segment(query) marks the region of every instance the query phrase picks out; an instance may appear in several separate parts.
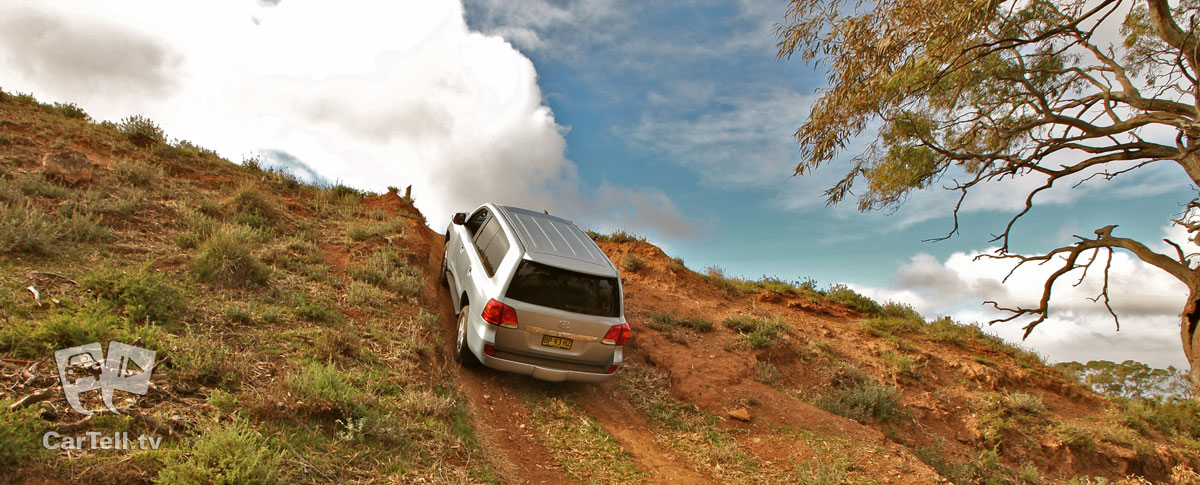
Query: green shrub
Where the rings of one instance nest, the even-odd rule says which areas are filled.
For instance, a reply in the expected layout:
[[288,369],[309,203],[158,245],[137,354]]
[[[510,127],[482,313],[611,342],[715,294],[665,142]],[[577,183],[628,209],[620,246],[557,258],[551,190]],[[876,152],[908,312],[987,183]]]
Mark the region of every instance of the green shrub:
[[830,287],[826,292],[826,298],[830,301],[838,303],[857,311],[862,314],[871,315],[879,314],[883,308],[880,304],[871,299],[856,292],[843,284],[838,284]]
[[309,363],[288,377],[286,381],[289,390],[303,401],[308,412],[314,416],[342,418],[363,416],[366,410],[366,397],[363,391],[357,387],[351,377],[340,371],[333,364]]
[[33,197],[39,197],[53,199],[63,199],[72,194],[72,191],[54,183],[41,176],[33,175],[28,175],[15,180],[15,184],[19,191],[25,195]]
[[294,314],[303,319],[315,322],[330,323],[341,321],[342,316],[334,306],[333,302],[323,299],[310,299],[301,295],[296,298],[293,310]]
[[1075,423],[1057,423],[1049,427],[1048,431],[1066,445],[1075,448],[1092,450],[1096,448],[1097,443],[1090,429]]
[[283,453],[274,450],[273,443],[241,420],[217,421],[196,437],[182,449],[182,453],[169,457],[166,466],[160,470],[157,479],[159,483],[194,485],[224,485],[247,484],[264,485],[287,482],[278,471],[284,468]]
[[91,117],[81,108],[74,103],[62,103],[54,102],[52,111],[67,118],[85,121],[90,121]]
[[105,271],[83,277],[81,284],[120,311],[134,323],[173,324],[187,305],[183,293],[165,279],[157,274],[144,272],[124,273],[113,271]]
[[261,286],[267,283],[271,270],[266,266],[251,252],[249,244],[253,234],[244,228],[223,226],[212,234],[203,244],[199,255],[192,265],[192,270],[203,280],[220,286],[235,287]]
[[419,294],[423,288],[423,278],[419,271],[407,264],[400,252],[394,248],[382,248],[375,251],[363,265],[351,267],[348,272],[352,278],[374,285],[383,289],[393,291],[405,297],[413,297]]
[[724,326],[740,333],[748,344],[756,348],[768,348],[778,343],[785,324],[780,316],[770,320],[758,317],[743,315],[729,316],[722,322]]
[[755,379],[766,384],[771,384],[779,380],[783,376],[774,365],[769,362],[761,361],[757,361],[755,365]]
[[238,216],[237,220],[246,225],[257,228],[281,225],[285,220],[285,216],[276,199],[254,184],[244,184],[238,188],[234,196],[227,204],[231,211]]
[[0,400],[0,469],[15,470],[21,467],[32,465],[51,456],[52,452],[41,446],[43,433],[47,431],[39,419],[41,411],[37,406],[11,411],[8,408],[11,402]]
[[898,387],[881,384],[867,378],[859,372],[854,377],[838,383],[828,392],[817,400],[817,406],[831,413],[862,422],[869,420],[885,422],[898,413],[902,392]]
[[209,215],[200,211],[186,211],[182,217],[183,227],[176,235],[173,242],[178,246],[184,249],[191,249],[196,247],[211,236],[219,226],[219,223]]
[[151,120],[140,115],[134,115],[123,119],[117,126],[118,131],[131,143],[136,146],[144,148],[160,144],[165,143],[166,139],[165,134],[161,128]]
[[350,284],[348,295],[348,300],[351,305],[362,308],[377,309],[382,309],[387,307],[392,298],[390,294],[376,286],[361,282],[355,281]]
[[698,317],[690,317],[679,320],[680,326],[703,332],[711,332],[715,327],[714,321]]
[[27,200],[26,202],[19,205],[0,203],[0,253],[22,253],[34,255],[45,255],[53,252],[57,240],[63,236],[63,229],[46,214]]
[[231,348],[225,344],[204,339],[184,338],[185,344],[169,352],[171,375],[176,378],[185,381],[215,386],[238,381],[238,365]]
[[55,350],[96,342],[105,342],[113,339],[122,331],[123,323],[120,318],[105,312],[103,308],[88,306],[73,312],[59,311],[49,315],[41,322],[14,323],[0,327],[0,348],[6,348],[19,358],[40,358],[48,356]]
[[239,405],[239,399],[234,395],[222,389],[213,389],[209,394],[207,398],[208,403],[215,409],[222,413],[227,415],[236,410]]
[[102,242],[108,240],[109,236],[109,230],[100,224],[100,218],[92,214],[80,212],[72,212],[70,216],[59,219],[59,224],[64,240],[77,243],[96,242]]
[[684,259],[680,257],[676,257],[669,260],[666,265],[667,269],[668,269],[674,272],[682,271],[687,269],[684,263]]
[[600,242],[613,242],[617,243],[640,242],[647,242],[644,237],[622,230],[617,230],[608,235],[604,235],[591,231],[587,231],[587,234],[594,240]]
[[888,337],[899,334],[906,333],[917,333],[924,329],[923,321],[907,318],[885,317],[875,317],[863,320],[860,323],[861,328],[872,335],[878,337]]
[[[1122,414],[1126,416],[1126,421],[1143,421],[1150,427],[1168,436],[1183,436],[1195,439],[1200,439],[1200,402],[1191,399],[1179,400],[1134,399],[1118,401],[1122,404]],[[1145,426],[1138,422],[1137,427]]]
[[222,310],[222,314],[228,319],[233,322],[245,324],[253,324],[255,317],[253,310],[250,306],[234,305],[227,305]]
[[634,273],[640,271],[645,265],[645,260],[633,254],[627,254],[622,260],[621,266],[624,271]]
[[919,372],[920,366],[906,355],[888,350],[883,353],[883,358],[896,373],[916,378],[920,376]]
[[164,177],[163,171],[160,167],[142,162],[138,162],[127,158],[118,161],[112,165],[113,173],[120,182],[142,188],[151,188],[160,184]]
[[362,241],[391,234],[396,234],[403,238],[406,223],[401,219],[393,219],[395,220],[368,223],[364,224],[356,224],[350,227],[347,231],[347,236],[354,241]]

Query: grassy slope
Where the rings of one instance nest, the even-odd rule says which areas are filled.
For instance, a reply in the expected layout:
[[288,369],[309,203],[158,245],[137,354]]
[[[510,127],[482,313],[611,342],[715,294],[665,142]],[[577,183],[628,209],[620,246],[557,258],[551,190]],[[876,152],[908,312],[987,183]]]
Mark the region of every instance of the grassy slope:
[[[446,346],[453,315],[435,279],[440,240],[407,200],[303,185],[280,174],[234,165],[185,142],[136,145],[117,126],[89,123],[70,107],[47,106],[7,93],[0,96],[0,358],[0,399],[5,405],[38,389],[56,389],[53,364],[43,362],[29,380],[21,370],[68,345],[113,339],[158,350],[155,387],[147,396],[118,403],[137,412],[82,421],[59,398],[13,413],[0,412],[0,469],[20,469],[16,477],[64,477],[82,481],[209,482],[219,473],[238,482],[475,482],[509,478],[604,483],[646,480],[657,482],[929,483],[937,473],[959,482],[1058,482],[1081,476],[1121,477],[1131,473],[1164,480],[1177,463],[1196,465],[1197,442],[1186,436],[1168,437],[1112,403],[1062,379],[1033,356],[953,322],[922,323],[902,307],[878,305],[841,288],[828,291],[770,280],[750,282],[694,273],[656,248],[625,234],[602,238],[602,247],[625,272],[627,315],[636,334],[618,378],[601,386],[551,385],[516,376],[450,365]],[[122,430],[166,436],[163,450],[141,452],[34,453],[43,431],[54,428],[71,435],[90,430]],[[78,149],[103,166],[91,183],[75,187],[45,180],[38,171],[41,154],[64,148]],[[741,408],[751,415],[751,422],[732,420],[728,412]],[[32,285],[42,293],[40,306],[24,288]]]

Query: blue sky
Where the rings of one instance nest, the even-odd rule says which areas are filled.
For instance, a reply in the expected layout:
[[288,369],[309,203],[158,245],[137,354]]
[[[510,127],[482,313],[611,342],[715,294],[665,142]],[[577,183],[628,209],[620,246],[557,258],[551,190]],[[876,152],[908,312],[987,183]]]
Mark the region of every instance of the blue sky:
[[[851,203],[826,208],[821,194],[846,168],[837,162],[801,179],[790,176],[800,156],[793,134],[826,81],[823,70],[797,60],[776,60],[772,27],[782,19],[786,4],[776,1],[635,2],[574,0],[381,2],[245,1],[185,6],[133,0],[125,2],[8,2],[0,8],[0,89],[35,93],[41,100],[78,103],[96,118],[114,120],[139,112],[159,122],[171,136],[209,146],[234,161],[256,155],[269,163],[310,168],[317,176],[375,190],[413,184],[418,204],[439,231],[452,213],[489,201],[546,209],[598,230],[625,229],[645,235],[697,271],[714,264],[732,275],[814,279],[821,284],[846,283],[876,298],[909,302],[929,317],[947,314],[967,323],[995,318],[979,302],[993,298],[1016,304],[1037,298],[1039,270],[1020,271],[1006,287],[998,284],[1008,267],[972,262],[1020,205],[1019,190],[1032,180],[987,188],[967,200],[959,236],[937,244],[921,241],[947,232],[953,193],[934,189],[915,195],[896,212],[859,214]],[[1176,323],[1183,296],[1174,281],[1126,257],[1114,260],[1114,301],[1124,320],[1119,334],[1099,307],[1085,300],[1098,282],[1062,290],[1055,301],[1062,308],[1025,343],[1053,360],[1138,359],[1162,366],[1183,364]],[[1116,233],[1154,243],[1167,235],[1182,240],[1168,221],[1193,194],[1180,168],[1163,164],[1109,182],[1093,181],[1079,189],[1056,189],[1017,227],[1012,249],[1026,253],[1044,250],[1108,224],[1121,224]],[[1019,338],[1019,325],[990,328],[1007,339]],[[846,156],[870,142],[869,133]]]

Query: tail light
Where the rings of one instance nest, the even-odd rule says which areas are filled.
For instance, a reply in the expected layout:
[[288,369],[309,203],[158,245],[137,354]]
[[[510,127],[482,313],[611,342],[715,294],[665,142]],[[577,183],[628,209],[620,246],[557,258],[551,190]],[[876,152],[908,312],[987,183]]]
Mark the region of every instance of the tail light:
[[494,356],[495,352],[494,346],[489,344],[485,344],[484,347],[484,353],[489,356]]
[[602,343],[612,345],[624,345],[631,336],[631,330],[628,324],[622,324],[620,325],[611,327],[602,340]]
[[481,315],[484,320],[491,324],[507,328],[517,328],[517,318],[515,309],[494,299],[490,299],[485,306]]
[[611,364],[607,371],[607,374],[612,374],[617,370],[618,366],[619,365],[613,364],[612,366]]

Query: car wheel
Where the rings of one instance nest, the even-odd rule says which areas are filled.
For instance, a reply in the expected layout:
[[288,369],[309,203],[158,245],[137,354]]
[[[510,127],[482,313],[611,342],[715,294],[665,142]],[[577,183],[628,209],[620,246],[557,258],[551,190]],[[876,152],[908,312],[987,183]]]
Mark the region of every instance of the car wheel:
[[441,267],[439,280],[442,285],[449,288],[449,283],[447,275],[447,271],[448,271],[446,258],[444,252]]
[[456,328],[456,335],[454,343],[453,354],[454,360],[462,364],[469,364],[474,360],[466,340],[467,332],[468,317],[470,308],[467,304],[460,311]]

